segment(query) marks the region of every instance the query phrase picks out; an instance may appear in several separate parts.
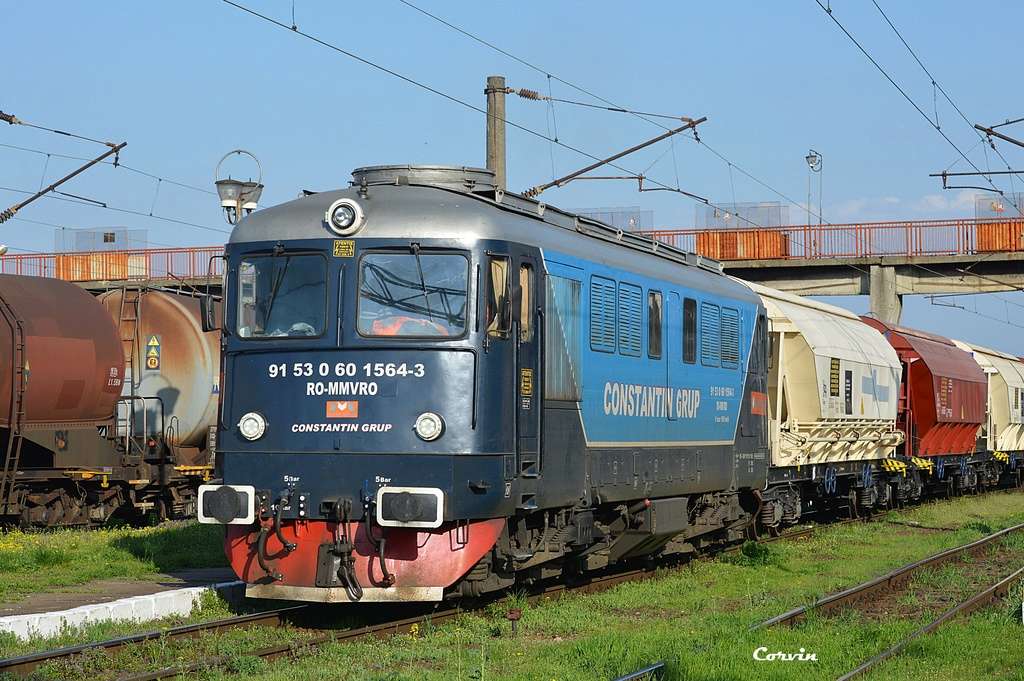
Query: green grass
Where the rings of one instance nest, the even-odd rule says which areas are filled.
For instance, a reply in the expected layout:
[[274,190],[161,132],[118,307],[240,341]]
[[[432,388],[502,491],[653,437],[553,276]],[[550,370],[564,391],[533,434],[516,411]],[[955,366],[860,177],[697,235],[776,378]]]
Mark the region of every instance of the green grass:
[[[742,679],[833,679],[894,643],[925,621],[867,621],[852,613],[829,619],[813,618],[800,627],[751,632],[750,625],[844,586],[848,586],[939,550],[970,541],[999,528],[1024,521],[1024,495],[992,495],[984,498],[956,500],[901,513],[904,518],[928,525],[960,526],[956,532],[937,532],[885,524],[847,525],[826,529],[808,539],[753,546],[719,560],[695,563],[652,581],[628,584],[591,596],[571,596],[524,608],[516,639],[502,615],[509,604],[493,606],[486,615],[468,615],[452,624],[385,641],[325,647],[301,661],[274,663],[245,677],[262,681],[293,681],[297,679],[355,679],[429,681],[444,679],[495,679],[538,680],[610,679],[659,660],[668,663],[667,679],[710,681]],[[874,679],[915,679],[941,681],[968,678],[1023,678],[1024,646],[1020,646],[1020,591],[1000,607],[952,624],[868,677]],[[792,652],[802,648],[817,655],[818,662],[755,662],[752,655],[757,647]],[[1014,538],[1010,544],[1018,548],[1023,540]],[[224,674],[210,673],[207,678],[222,678]]]
[[[851,612],[829,619],[812,617],[801,626],[751,632],[749,626],[837,589],[849,586],[908,562],[1024,520],[1024,495],[992,495],[982,498],[953,500],[902,513],[903,518],[927,525],[959,526],[957,531],[937,532],[884,523],[825,528],[809,538],[751,546],[715,561],[699,561],[647,581],[626,584],[592,596],[571,595],[530,605],[519,595],[443,626],[421,625],[415,634],[356,644],[337,644],[321,647],[300,658],[267,663],[249,656],[252,647],[302,638],[301,631],[260,629],[175,644],[154,644],[114,660],[98,659],[45,670],[42,679],[114,678],[115,670],[132,671],[194,660],[199,654],[220,653],[232,658],[228,670],[211,670],[195,676],[200,679],[243,678],[254,681],[341,680],[408,681],[514,679],[545,681],[613,678],[659,660],[668,663],[667,679],[693,681],[732,681],[738,679],[833,679],[897,641],[929,619],[933,612],[908,620],[870,620]],[[1024,592],[1019,587],[1000,605],[943,628],[865,678],[934,681],[991,678],[1024,678],[1024,646],[1020,646],[1020,605]],[[751,655],[761,645],[771,651],[814,652],[817,662],[755,662]],[[945,567],[918,578],[924,587],[948,578],[952,587],[963,588],[963,576]],[[514,638],[504,614],[511,606],[524,609]],[[1007,547],[1024,555],[1024,536],[1008,538]],[[64,644],[100,632],[69,632]],[[215,602],[193,616],[224,612]],[[350,606],[339,606],[338,613],[353,613]]]
[[223,551],[223,528],[191,522],[176,522],[145,529],[122,528],[89,530],[57,530],[50,532],[31,532],[10,531],[0,536],[0,602],[13,602],[33,593],[58,591],[101,579],[147,579],[158,573],[177,569],[223,566],[227,564]]

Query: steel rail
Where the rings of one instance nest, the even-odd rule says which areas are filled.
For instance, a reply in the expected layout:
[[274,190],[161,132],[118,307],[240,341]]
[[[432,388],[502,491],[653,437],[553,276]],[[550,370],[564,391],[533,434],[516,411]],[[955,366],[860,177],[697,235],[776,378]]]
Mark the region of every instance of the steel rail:
[[[285,657],[292,657],[317,647],[334,643],[347,643],[374,638],[384,638],[413,631],[417,627],[426,624],[434,625],[450,621],[461,615],[482,610],[486,605],[498,600],[488,598],[481,601],[478,606],[466,609],[458,606],[417,616],[335,631],[308,639],[269,646],[249,652],[251,656],[270,661]],[[566,593],[599,593],[625,582],[634,582],[652,578],[655,574],[655,569],[642,568],[596,577],[580,584],[569,584],[559,583],[539,589],[528,595],[527,602],[534,603],[552,595]],[[120,676],[116,681],[159,681],[191,675],[202,671],[224,666],[234,658],[228,655],[220,655],[197,660],[187,664]]]
[[658,680],[663,678],[666,671],[666,666],[664,662],[657,662],[634,672],[618,677],[613,681],[631,681]]
[[26,676],[45,663],[70,657],[96,650],[113,651],[143,642],[160,639],[173,640],[188,638],[207,632],[215,633],[235,629],[259,626],[280,626],[310,606],[303,605],[278,608],[261,612],[220,619],[203,623],[184,625],[160,631],[153,631],[96,642],[71,646],[53,650],[27,654],[0,660],[0,674],[5,673],[22,676]]
[[879,665],[883,661],[898,654],[916,639],[934,631],[957,616],[969,614],[1008,595],[1010,589],[1015,583],[1024,579],[1024,566],[988,588],[978,593],[943,613],[938,617],[915,631],[898,643],[866,661],[856,668],[840,677],[837,681],[848,681]]
[[[18,656],[0,660],[0,673],[27,676],[45,663],[71,657],[95,650],[111,652],[133,645],[154,640],[178,640],[206,633],[216,633],[236,629],[263,626],[279,627],[294,621],[312,606],[303,604],[156,631],[152,631],[118,638]],[[458,614],[472,612],[480,608],[450,608],[414,617],[387,621],[353,628],[302,641],[270,647],[254,653],[258,657],[274,658],[333,641],[343,642],[408,632],[413,624],[434,623],[448,620]],[[592,593],[610,588],[624,582],[637,581],[653,577],[658,567],[675,568],[674,564],[630,570],[595,577],[577,584],[551,584],[528,596],[529,603],[562,592]],[[809,526],[758,540],[764,543],[803,537],[813,534],[817,526]],[[166,669],[122,677],[133,680],[170,678]],[[227,660],[210,658],[201,663],[209,666],[220,666]],[[705,556],[709,558],[740,550],[740,545]],[[502,591],[499,598],[507,595]],[[487,598],[486,604],[494,601]]]
[[1001,530],[969,543],[948,549],[897,568],[885,574],[844,590],[825,596],[811,604],[798,607],[752,626],[751,631],[783,624],[794,625],[804,620],[809,612],[829,613],[852,605],[876,593],[899,588],[922,570],[936,567],[966,555],[975,554],[992,543],[1024,528],[1024,522]]

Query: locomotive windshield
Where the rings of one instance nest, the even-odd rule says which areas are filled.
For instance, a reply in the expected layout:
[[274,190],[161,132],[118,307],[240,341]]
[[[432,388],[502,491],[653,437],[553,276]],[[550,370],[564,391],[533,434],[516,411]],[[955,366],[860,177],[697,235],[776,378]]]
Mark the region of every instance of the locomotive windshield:
[[416,337],[459,337],[465,332],[468,286],[468,258],[455,254],[425,254],[415,251],[411,253],[373,253],[365,255],[361,260],[358,320],[358,332],[365,336]]
[[324,331],[326,303],[326,260],[318,255],[293,255],[244,258],[239,266],[239,298],[237,324],[238,335],[244,338],[279,337],[310,337],[322,335]]

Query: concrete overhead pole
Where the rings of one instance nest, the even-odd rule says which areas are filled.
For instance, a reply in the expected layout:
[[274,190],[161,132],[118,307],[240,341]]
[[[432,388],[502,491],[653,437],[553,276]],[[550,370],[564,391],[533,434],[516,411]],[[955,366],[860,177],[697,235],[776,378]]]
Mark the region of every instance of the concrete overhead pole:
[[506,88],[504,76],[488,76],[485,91],[487,99],[486,160],[486,167],[495,173],[495,183],[497,188],[504,190],[506,186],[506,137],[505,108]]
[[903,295],[898,293],[897,282],[897,274],[894,267],[886,266],[871,265],[869,275],[869,288],[870,308],[874,317],[890,325],[899,325],[903,303]]

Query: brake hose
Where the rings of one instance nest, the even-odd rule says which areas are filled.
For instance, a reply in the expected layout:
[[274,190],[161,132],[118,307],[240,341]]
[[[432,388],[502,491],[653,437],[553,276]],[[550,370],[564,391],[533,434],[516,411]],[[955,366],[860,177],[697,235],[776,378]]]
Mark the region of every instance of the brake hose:
[[257,558],[260,566],[273,580],[278,581],[283,580],[283,575],[279,572],[271,568],[266,562],[266,543],[269,532],[267,527],[261,527],[259,533],[257,541]]
[[337,529],[337,546],[341,555],[338,571],[338,577],[343,582],[346,592],[351,600],[356,602],[362,599],[364,593],[362,587],[358,582],[354,573],[353,545],[349,541],[347,531],[349,520],[349,512],[351,503],[348,499],[341,503],[342,516]]
[[386,565],[384,557],[384,551],[386,544],[383,527],[382,530],[382,536],[379,541],[373,536],[372,527],[372,516],[369,503],[364,504],[364,519],[367,537],[378,553],[378,557],[382,571],[382,582],[386,588],[392,586],[395,582],[395,577],[389,571]]
[[284,504],[290,497],[290,492],[286,495],[282,495],[278,501],[274,519],[274,529],[275,535],[283,547],[286,553],[290,553],[297,548],[297,544],[287,541],[282,532],[281,518]]

